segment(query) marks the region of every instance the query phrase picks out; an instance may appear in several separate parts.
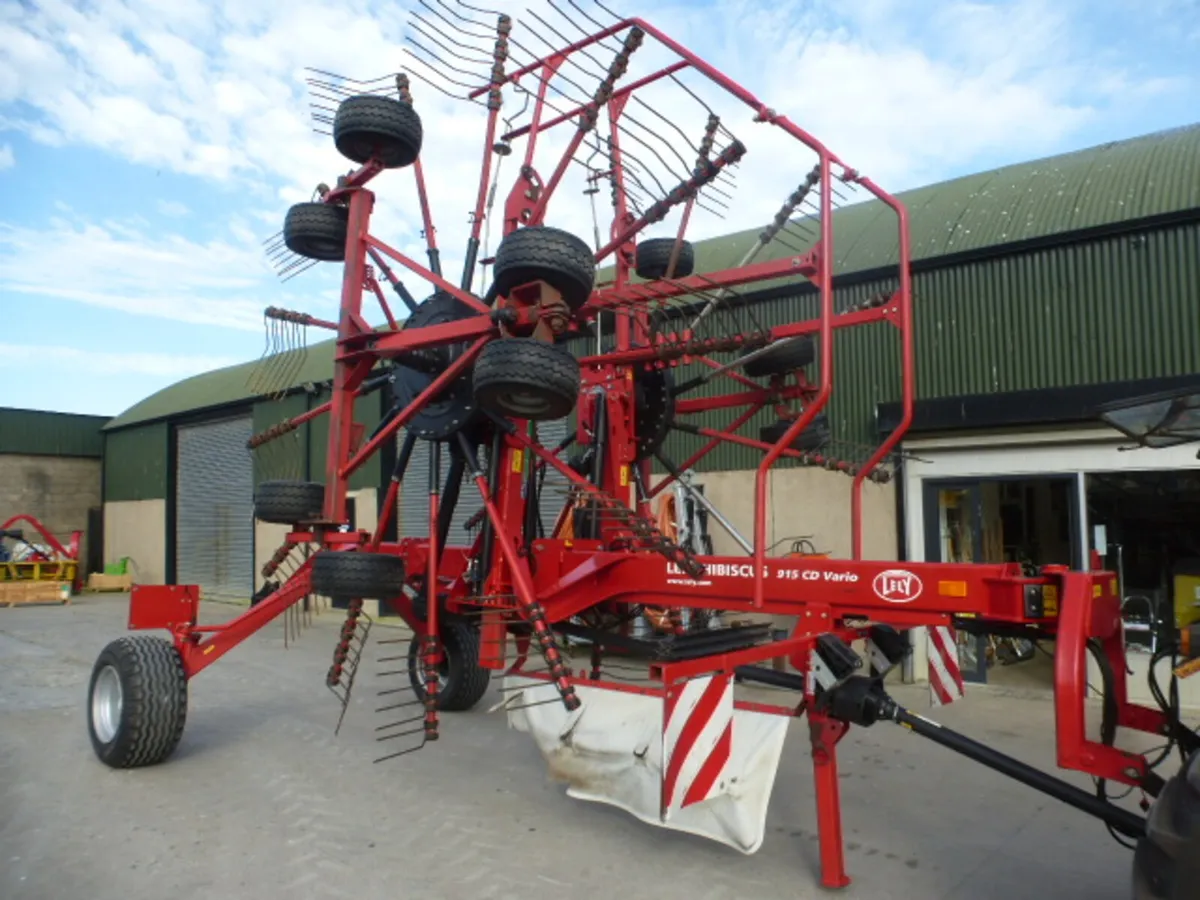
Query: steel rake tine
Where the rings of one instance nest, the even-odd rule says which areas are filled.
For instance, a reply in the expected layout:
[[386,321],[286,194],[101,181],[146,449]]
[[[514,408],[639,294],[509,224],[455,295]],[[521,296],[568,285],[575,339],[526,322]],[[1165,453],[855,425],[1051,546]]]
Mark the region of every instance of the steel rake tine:
[[[407,754],[418,751],[424,747],[427,741],[423,740],[420,744],[414,747],[378,758],[372,761],[376,764],[400,757]],[[409,733],[421,733],[425,729],[417,729]]]
[[[485,80],[485,76],[480,76],[475,72],[459,68],[448,63],[435,53],[424,46],[410,35],[406,35],[405,40],[435,60],[437,64],[452,72],[470,77],[478,76],[481,80],[474,83],[461,82],[444,74],[438,73],[447,81],[458,86],[473,90],[481,86],[480,82]],[[434,65],[427,63],[432,70]]]
[[511,706],[507,704],[502,705],[502,709],[507,712],[517,711],[550,704],[563,703],[562,698],[557,696],[543,701],[537,701],[526,704]]
[[[407,703],[393,704],[377,708],[374,712],[381,713],[400,709],[411,708],[418,705],[423,706],[423,701],[418,701]],[[406,724],[423,719],[423,715],[410,719],[408,719],[386,725],[377,726],[375,730],[377,731],[398,726],[402,724]]]
[[437,71],[434,66],[405,47],[404,52],[408,53],[414,62],[418,63],[428,69],[433,77],[410,69],[408,71],[412,76],[426,85],[453,99],[467,102],[487,108],[487,104],[466,94],[460,95],[448,89],[432,79],[438,78],[469,91],[474,90],[478,85],[459,82]]
[[[637,104],[645,108],[675,130],[678,135],[686,142],[689,140],[685,131],[674,121],[660,112],[648,103],[641,99],[636,93],[631,95],[631,99]],[[557,6],[555,5],[554,0],[548,0],[548,4],[566,20],[572,24],[582,35],[588,36],[588,32],[576,21]],[[543,23],[560,38],[568,43],[572,43],[569,38],[556,30],[548,23]],[[585,49],[580,52],[589,59],[593,61],[598,67],[603,65],[590,53]],[[680,156],[680,162],[687,168],[686,161]],[[629,119],[644,128],[647,128],[631,118]],[[612,49],[606,44],[602,44],[607,49]],[[723,176],[719,174],[717,181]],[[652,133],[653,129],[646,129]],[[573,2],[571,6],[576,6]],[[539,21],[543,21],[539,16]]]
[[[459,24],[452,22],[444,15],[436,10],[425,0],[419,0],[420,4],[443,21],[449,26],[470,37],[487,41],[496,39],[494,31],[489,35],[486,31],[479,33],[471,31]],[[438,5],[463,21],[467,22],[480,28],[486,28],[486,26],[464,16],[452,9],[442,0],[437,0]]]
[[[395,739],[413,734],[424,732],[425,728],[420,728],[376,737],[376,741],[381,742]],[[419,718],[405,722],[395,723],[395,725],[406,724],[411,724],[412,721],[419,721],[424,719],[424,715]]]
[[314,67],[305,67],[305,71],[310,72],[340,81],[347,81],[362,85],[372,84],[393,78],[393,74],[382,75],[365,81],[351,78]]
[[[461,49],[473,51],[481,58],[472,58],[454,50],[436,36],[428,33],[417,25],[410,23],[410,27],[424,38],[435,44],[443,51],[450,56],[469,64],[488,66],[492,60],[491,55],[480,49],[468,45],[454,44]],[[410,14],[423,24],[428,25],[416,12]]]

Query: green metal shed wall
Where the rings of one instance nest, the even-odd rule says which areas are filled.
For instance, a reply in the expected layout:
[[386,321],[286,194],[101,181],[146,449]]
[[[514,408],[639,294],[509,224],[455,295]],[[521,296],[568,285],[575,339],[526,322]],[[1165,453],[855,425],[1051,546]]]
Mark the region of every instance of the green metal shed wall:
[[[321,414],[293,431],[255,449],[255,483],[272,479],[325,481],[324,467],[327,456],[329,414]],[[277,400],[268,399],[255,402],[253,409],[253,426],[256,434],[328,401],[332,393],[324,388],[317,394],[296,393]],[[355,402],[355,420],[364,426],[364,441],[382,418],[384,392],[380,391]],[[377,452],[350,477],[349,484],[350,489],[379,487],[383,478],[381,457]]]
[[[309,422],[308,436],[310,446],[311,480],[324,483],[329,437],[329,416],[324,414]],[[382,402],[385,395],[382,390],[355,402],[355,422],[364,425],[363,444],[382,418]],[[353,490],[380,486],[383,479],[381,451],[373,454],[348,480],[348,487]],[[313,398],[314,406],[327,401],[332,397],[331,391],[326,390]]]
[[104,502],[114,502],[154,499],[165,499],[167,495],[168,455],[168,423],[160,421],[105,433],[105,447]]
[[[1200,222],[1129,233],[919,272],[913,277],[917,398],[1057,387],[1200,372]],[[881,323],[846,330],[837,336],[834,351],[834,390],[828,410],[837,452],[860,459],[879,442],[874,423],[875,403],[900,399],[899,333],[889,325]],[[815,294],[810,291],[757,306],[756,315],[766,326],[802,319],[815,314]],[[702,471],[755,467],[762,456],[754,449],[725,445],[701,462]],[[839,309],[892,284],[873,282],[835,289],[835,303]],[[674,433],[665,449],[678,463],[704,443],[699,437]],[[731,420],[738,412],[724,411],[687,418],[714,428]],[[766,412],[747,425],[740,433],[754,435],[752,429],[774,418]],[[676,370],[681,381],[699,370],[691,366]],[[729,389],[714,380],[707,393]]]
[[1,408],[0,413],[0,453],[11,454],[99,458],[103,450],[102,428],[109,418],[105,417],[10,408]]

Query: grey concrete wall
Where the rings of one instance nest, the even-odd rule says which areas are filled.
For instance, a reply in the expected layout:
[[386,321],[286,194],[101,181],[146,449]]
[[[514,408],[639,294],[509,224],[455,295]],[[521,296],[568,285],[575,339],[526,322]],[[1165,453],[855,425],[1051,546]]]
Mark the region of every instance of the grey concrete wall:
[[[773,556],[790,551],[789,537],[808,536],[817,551],[831,554],[834,558],[851,558],[851,477],[821,469],[794,468],[770,472],[768,484],[767,546],[785,541],[772,551]],[[863,487],[863,556],[868,559],[893,560],[899,556],[895,485],[880,485],[868,482]],[[712,503],[748,541],[753,542],[755,473],[751,471],[704,472],[698,479]],[[710,516],[709,527],[716,555],[744,555],[742,547]]]
[[105,563],[128,557],[133,561],[131,569],[135,583],[150,584],[161,584],[165,582],[166,546],[166,501],[161,499],[113,502],[105,503]]
[[[100,459],[6,454],[0,456],[0,523],[15,514],[28,514],[37,518],[64,546],[68,545],[72,530],[83,531],[80,554],[81,567],[88,556],[87,509],[101,505],[101,464]],[[37,541],[32,529],[23,526],[30,541]]]

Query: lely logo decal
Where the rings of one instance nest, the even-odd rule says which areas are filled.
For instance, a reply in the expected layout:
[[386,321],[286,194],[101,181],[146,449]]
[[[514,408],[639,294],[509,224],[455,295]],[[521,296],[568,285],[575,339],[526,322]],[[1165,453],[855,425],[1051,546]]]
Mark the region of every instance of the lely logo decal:
[[909,603],[915,601],[921,594],[923,590],[923,585],[919,577],[915,574],[905,570],[890,569],[879,573],[873,581],[873,590],[879,598],[887,602],[896,603]]

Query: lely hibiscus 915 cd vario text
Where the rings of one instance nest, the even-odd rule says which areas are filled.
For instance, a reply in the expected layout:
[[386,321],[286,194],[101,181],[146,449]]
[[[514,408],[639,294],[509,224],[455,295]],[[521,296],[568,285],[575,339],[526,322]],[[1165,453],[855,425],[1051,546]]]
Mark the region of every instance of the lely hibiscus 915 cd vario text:
[[[326,680],[345,705],[370,624],[363,601],[375,599],[413,629],[405,667],[413,696],[384,704],[401,715],[380,730],[390,757],[444,740],[442,716],[478,706],[497,672],[509,725],[527,732],[575,797],[617,805],[645,822],[709,837],[750,854],[762,845],[767,806],[791,718],[808,717],[823,886],[847,887],[836,749],[850,728],[897,724],[1097,818],[1133,853],[1137,897],[1197,897],[1188,869],[1200,855],[1200,774],[1196,734],[1181,725],[1176,703],[1151,708],[1128,701],[1124,642],[1115,574],[1067,567],[877,561],[863,558],[864,486],[888,479],[914,408],[914,360],[908,219],[903,205],[806,131],[649,23],[579,0],[554,0],[522,17],[441,0],[421,5],[411,24],[409,73],[364,83],[314,71],[315,116],[355,168],[289,210],[274,255],[287,275],[322,261],[344,267],[337,321],[271,308],[272,319],[337,332],[331,400],[254,437],[256,452],[322,414],[329,422],[323,481],[264,480],[256,486],[255,518],[289,528],[250,609],[221,625],[199,625],[194,585],[139,586],[131,600],[130,627],[171,633],[116,638],[98,658],[89,691],[89,730],[98,757],[114,768],[158,764],[173,752],[184,728],[189,680],[268,623],[321,597],[342,601],[347,614]],[[1085,791],[907,710],[887,692],[885,676],[907,658],[915,632],[940,642],[958,629],[1054,640],[1057,765],[1094,776],[1096,792]],[[426,182],[421,91],[436,105],[450,95],[479,109],[481,165],[461,279],[445,277]],[[743,537],[702,494],[699,501],[744,552],[720,557],[680,544],[653,511],[653,499],[726,443],[762,451],[754,476],[753,535]],[[828,415],[843,332],[868,328],[894,333],[903,414],[895,431],[860,455],[834,452]],[[843,473],[851,480],[851,558],[769,547],[769,473],[782,458]],[[882,292],[836,287],[835,205],[860,199],[876,203],[895,229]],[[413,177],[423,223],[424,260],[396,250],[372,231],[376,178]],[[774,183],[761,234],[744,255],[704,267],[687,229],[760,198]],[[394,468],[373,532],[349,527],[347,481],[370,457],[390,447]],[[1115,745],[1119,727],[1164,736],[1183,762],[1171,778],[1156,773],[1163,761]],[[392,539],[400,494],[428,496],[428,534]],[[356,403],[384,388],[395,401],[370,434],[356,419]],[[1104,721],[1095,737],[1085,727],[1089,656],[1098,670]],[[801,298],[766,326],[748,293]],[[1145,815],[1109,800],[1111,782],[1143,792]],[[663,448],[673,432],[697,444],[688,460],[671,460]],[[454,509],[475,491],[480,512],[451,533]],[[484,236],[494,219],[499,243],[489,258]],[[1177,660],[1200,652],[1200,642],[1180,641]],[[396,317],[385,287],[408,309]],[[550,422],[571,426],[544,441]],[[579,236],[594,218],[594,246]]]

